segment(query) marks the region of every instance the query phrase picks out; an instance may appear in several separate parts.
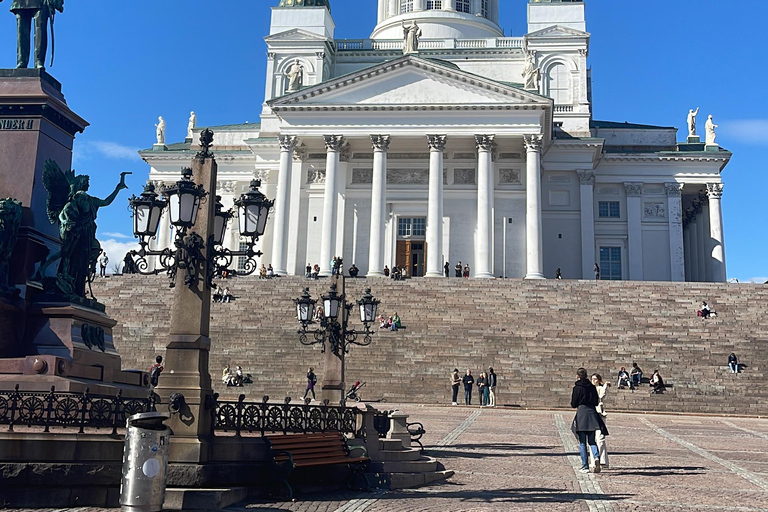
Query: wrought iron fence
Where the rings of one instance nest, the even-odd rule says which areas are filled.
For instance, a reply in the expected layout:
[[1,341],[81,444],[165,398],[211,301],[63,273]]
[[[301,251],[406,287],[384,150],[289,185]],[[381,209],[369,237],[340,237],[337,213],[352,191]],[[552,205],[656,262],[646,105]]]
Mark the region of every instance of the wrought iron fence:
[[0,424],[8,425],[8,431],[14,431],[14,426],[44,427],[44,432],[50,432],[50,427],[77,428],[79,433],[84,433],[86,429],[111,429],[111,434],[116,435],[118,429],[125,428],[127,418],[134,414],[156,410],[153,395],[143,398],[123,398],[121,390],[114,396],[90,394],[88,388],[82,393],[56,392],[53,385],[49,392],[20,392],[18,384],[13,391],[0,391]]
[[269,403],[269,396],[264,396],[261,402],[245,402],[245,395],[240,395],[238,401],[220,401],[214,395],[215,403],[213,408],[214,424],[214,431],[225,432],[234,432],[237,437],[245,433],[257,433],[261,434],[279,432],[286,433],[311,433],[331,431],[358,434],[358,416],[362,413],[356,408],[347,408],[344,399],[336,406],[331,406],[326,399],[321,405],[311,406],[307,400],[302,404],[290,405],[291,397],[286,397],[283,403]]

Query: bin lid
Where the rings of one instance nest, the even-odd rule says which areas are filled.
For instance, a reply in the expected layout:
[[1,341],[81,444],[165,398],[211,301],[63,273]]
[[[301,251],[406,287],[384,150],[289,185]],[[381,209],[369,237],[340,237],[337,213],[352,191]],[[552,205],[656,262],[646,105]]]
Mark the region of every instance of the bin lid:
[[145,412],[130,416],[127,421],[128,428],[134,427],[152,430],[164,430],[168,427],[163,424],[163,422],[171,417],[167,414],[159,412]]

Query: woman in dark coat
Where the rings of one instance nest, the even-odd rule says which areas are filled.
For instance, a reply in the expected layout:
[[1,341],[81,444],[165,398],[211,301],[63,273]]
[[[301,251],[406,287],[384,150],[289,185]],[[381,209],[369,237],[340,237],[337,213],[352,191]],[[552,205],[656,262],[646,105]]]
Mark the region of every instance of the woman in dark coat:
[[601,471],[599,451],[595,439],[595,430],[601,430],[606,436],[605,425],[596,410],[599,400],[596,388],[587,378],[587,371],[581,367],[577,371],[578,380],[575,384],[572,392],[571,407],[577,409],[572,428],[579,440],[579,449],[582,462],[581,473],[589,473],[589,459],[586,444],[590,446],[595,463],[593,470],[595,474]]

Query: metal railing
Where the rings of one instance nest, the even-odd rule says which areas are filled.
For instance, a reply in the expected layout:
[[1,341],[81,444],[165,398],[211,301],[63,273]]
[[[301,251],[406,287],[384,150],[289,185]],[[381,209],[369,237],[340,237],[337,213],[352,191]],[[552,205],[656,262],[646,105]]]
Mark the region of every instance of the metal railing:
[[330,431],[358,434],[358,418],[361,413],[357,408],[347,408],[344,400],[337,406],[330,406],[328,399],[318,406],[309,405],[306,401],[302,404],[290,405],[291,397],[286,397],[282,403],[269,403],[269,396],[264,396],[261,402],[245,402],[245,395],[240,395],[237,401],[221,401],[214,395],[215,403],[212,411],[214,422],[214,432],[233,432],[237,437],[245,433],[259,433],[263,436],[267,433],[281,432],[285,434],[292,433],[314,433]]
[[90,394],[88,388],[82,393],[56,392],[53,385],[49,392],[20,392],[18,384],[13,391],[0,391],[0,424],[8,426],[8,431],[13,432],[15,426],[44,427],[43,432],[50,432],[50,427],[77,428],[79,433],[84,433],[86,429],[111,429],[111,434],[115,435],[119,429],[125,429],[126,418],[134,414],[155,410],[155,400],[152,394],[146,398],[123,398],[121,390],[114,396]]

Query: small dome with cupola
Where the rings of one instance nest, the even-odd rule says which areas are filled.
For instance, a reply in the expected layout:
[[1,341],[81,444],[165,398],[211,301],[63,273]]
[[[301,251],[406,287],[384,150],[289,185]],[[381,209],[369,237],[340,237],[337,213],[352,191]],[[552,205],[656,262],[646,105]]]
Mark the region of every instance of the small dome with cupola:
[[371,35],[371,39],[403,39],[403,24],[418,23],[423,39],[477,39],[503,37],[503,31],[498,24],[499,0],[378,0],[378,12],[377,25]]

